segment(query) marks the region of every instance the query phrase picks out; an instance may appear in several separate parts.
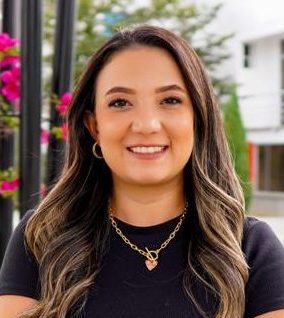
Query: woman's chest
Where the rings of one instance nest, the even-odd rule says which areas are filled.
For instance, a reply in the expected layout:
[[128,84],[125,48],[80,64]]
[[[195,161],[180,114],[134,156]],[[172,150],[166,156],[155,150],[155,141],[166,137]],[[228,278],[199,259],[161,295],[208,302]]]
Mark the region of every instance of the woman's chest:
[[[183,283],[184,266],[172,268],[167,268],[166,263],[162,264],[161,267],[149,272],[142,263],[140,264],[133,260],[129,263],[119,255],[112,255],[107,262],[97,277],[96,281],[90,291],[88,299],[85,308],[85,314],[84,318],[134,318],[157,318],[161,317],[174,318],[200,318],[193,304],[184,292]],[[200,297],[205,299],[206,295]]]
[[195,312],[190,302],[185,296],[182,289],[181,277],[178,277],[166,283],[161,283],[149,282],[146,278],[144,283],[137,284],[137,282],[129,281],[126,279],[118,285],[108,286],[94,286],[91,290],[86,307],[86,318],[96,317],[97,318],[134,318],[150,318],[167,317],[176,318],[199,317]]

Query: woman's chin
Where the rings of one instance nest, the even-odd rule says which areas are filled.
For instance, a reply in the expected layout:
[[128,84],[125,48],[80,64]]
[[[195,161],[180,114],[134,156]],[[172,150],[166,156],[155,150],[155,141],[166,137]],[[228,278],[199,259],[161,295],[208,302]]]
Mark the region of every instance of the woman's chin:
[[129,183],[131,183],[134,185],[146,187],[147,186],[156,186],[163,185],[171,181],[173,179],[169,176],[155,176],[154,173],[153,174],[148,176],[144,174],[144,175],[139,176],[135,177],[131,177],[127,180],[129,180]]

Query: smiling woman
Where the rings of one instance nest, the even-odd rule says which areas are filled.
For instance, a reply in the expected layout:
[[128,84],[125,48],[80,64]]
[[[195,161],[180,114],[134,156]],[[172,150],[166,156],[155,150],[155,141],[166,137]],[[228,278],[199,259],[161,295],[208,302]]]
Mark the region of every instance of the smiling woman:
[[[94,109],[86,115],[86,125],[92,136],[100,146],[105,161],[112,172],[113,192],[112,204],[117,210],[117,217],[129,223],[141,225],[150,225],[176,216],[184,205],[183,182],[183,169],[190,157],[192,151],[194,135],[193,128],[193,107],[183,79],[182,74],[169,52],[160,48],[137,45],[129,49],[123,50],[113,55],[108,61],[97,77],[94,90],[95,92]],[[137,205],[137,200],[152,203],[142,212]],[[156,203],[161,200],[164,204],[163,208]],[[141,185],[147,186],[142,190]],[[167,193],[168,199],[163,198]]]
[[248,318],[258,317],[284,318],[284,248],[267,224],[255,218],[245,216],[243,195],[231,161],[224,133],[219,109],[209,80],[199,58],[186,41],[165,29],[147,25],[142,25],[120,30],[93,55],[77,87],[68,113],[69,137],[64,168],[55,186],[34,211],[29,211],[17,227],[9,244],[0,276],[0,316],[28,318],[102,317],[181,318]]

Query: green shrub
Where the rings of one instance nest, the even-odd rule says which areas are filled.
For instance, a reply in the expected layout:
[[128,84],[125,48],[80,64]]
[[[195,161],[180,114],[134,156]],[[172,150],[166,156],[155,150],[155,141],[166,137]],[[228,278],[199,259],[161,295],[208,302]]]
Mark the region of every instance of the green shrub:
[[250,181],[249,170],[249,162],[248,145],[246,141],[246,134],[245,130],[240,113],[238,99],[237,94],[235,88],[226,104],[224,104],[223,108],[223,112],[225,129],[231,151],[234,162],[235,169],[239,177],[244,192],[246,207],[247,211],[251,200],[252,193],[252,189]]

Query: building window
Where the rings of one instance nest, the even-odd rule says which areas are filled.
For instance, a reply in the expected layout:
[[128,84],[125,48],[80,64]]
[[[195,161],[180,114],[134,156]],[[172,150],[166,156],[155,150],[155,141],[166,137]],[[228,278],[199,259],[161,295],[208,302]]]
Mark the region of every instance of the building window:
[[264,146],[259,146],[259,150],[258,173],[258,189],[264,191],[284,191],[284,145],[268,145]]
[[244,68],[248,68],[251,67],[251,45],[249,44],[244,44],[243,47],[243,64]]

